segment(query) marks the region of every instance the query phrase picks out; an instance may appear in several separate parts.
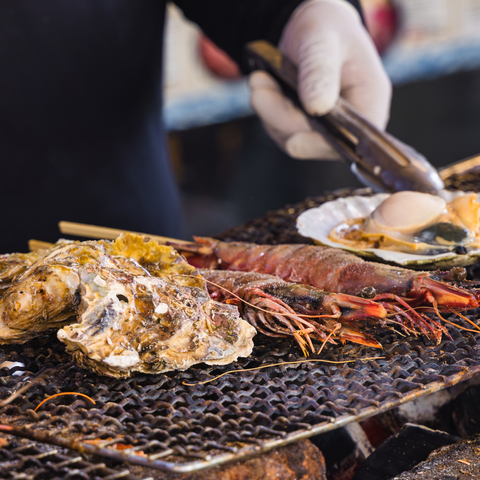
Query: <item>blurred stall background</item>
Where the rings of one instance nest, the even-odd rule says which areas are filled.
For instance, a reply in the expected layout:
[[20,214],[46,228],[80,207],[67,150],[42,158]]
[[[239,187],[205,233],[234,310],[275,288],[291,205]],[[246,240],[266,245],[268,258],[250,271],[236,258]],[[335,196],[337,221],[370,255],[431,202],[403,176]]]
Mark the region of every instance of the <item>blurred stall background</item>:
[[[296,161],[283,154],[263,131],[260,122],[252,113],[249,103],[248,88],[236,65],[203,36],[196,26],[185,20],[177,8],[171,4],[169,8],[165,57],[166,65],[164,118],[168,129],[173,166],[181,189],[186,216],[187,236],[214,234],[276,209],[334,189],[360,185],[347,166],[339,162]],[[480,152],[480,0],[362,0],[367,25],[394,85],[392,109],[388,131],[415,147],[437,167],[444,166]]]

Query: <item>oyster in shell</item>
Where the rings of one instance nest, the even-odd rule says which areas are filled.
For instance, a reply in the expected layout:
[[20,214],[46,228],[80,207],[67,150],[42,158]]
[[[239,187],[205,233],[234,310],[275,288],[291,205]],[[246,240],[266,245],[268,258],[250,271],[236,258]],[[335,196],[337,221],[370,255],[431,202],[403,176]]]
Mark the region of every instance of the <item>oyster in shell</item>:
[[18,277],[0,300],[0,343],[21,343],[59,328],[58,338],[67,344],[67,349],[78,363],[98,373],[116,377],[127,377],[136,372],[154,373],[171,370],[183,370],[197,363],[226,364],[251,353],[255,328],[240,318],[237,307],[212,301],[205,288],[203,279],[172,247],[162,246],[136,235],[127,235],[115,242],[95,241],[63,243],[56,246],[42,255]]
[[130,376],[133,372],[154,373],[176,370],[184,370],[197,363],[226,364],[233,362],[240,356],[247,356],[251,353],[255,329],[240,317],[236,307],[212,301],[204,289],[196,287],[184,287],[166,278],[143,275],[132,275],[118,270],[90,268],[81,271],[81,303],[78,323],[71,324],[58,331],[58,338],[64,342],[77,363],[98,373],[121,378]]
[[12,282],[15,278],[23,273],[41,256],[40,252],[34,251],[27,253],[18,253],[4,254],[0,255],[0,296],[10,287]]
[[17,277],[0,300],[0,343],[22,343],[55,330],[70,322],[75,321],[75,314],[80,301],[79,294],[80,278],[78,272],[81,263],[98,261],[102,254],[100,246],[72,243],[57,246],[38,258],[36,262],[28,266],[30,258],[20,258],[24,264],[24,273]]
[[415,192],[398,192],[394,194],[379,194],[368,197],[356,196],[338,199],[302,213],[297,220],[297,228],[301,234],[331,247],[346,249],[363,256],[411,267],[432,268],[449,268],[456,265],[467,265],[473,263],[480,254],[480,203],[477,194],[460,191],[442,191],[436,196]]
[[[4,256],[5,264],[24,272],[18,275],[0,300],[0,343],[23,343],[37,336],[46,334],[76,320],[75,316],[80,302],[80,272],[88,266],[100,266],[106,268],[122,268],[127,260],[107,255],[105,246],[98,242],[68,242],[57,245],[43,254],[13,254]],[[140,265],[136,264],[136,274],[149,274]],[[134,268],[133,263],[129,262],[128,268]]]
[[195,268],[188,264],[183,257],[174,248],[165,245],[161,245],[156,241],[138,234],[128,233],[123,233],[114,242],[106,241],[101,241],[105,246],[108,254],[118,258],[122,257],[132,259],[140,265],[153,276],[166,277],[173,277],[176,283],[186,286],[191,286],[204,287],[204,281],[198,273],[195,273]]

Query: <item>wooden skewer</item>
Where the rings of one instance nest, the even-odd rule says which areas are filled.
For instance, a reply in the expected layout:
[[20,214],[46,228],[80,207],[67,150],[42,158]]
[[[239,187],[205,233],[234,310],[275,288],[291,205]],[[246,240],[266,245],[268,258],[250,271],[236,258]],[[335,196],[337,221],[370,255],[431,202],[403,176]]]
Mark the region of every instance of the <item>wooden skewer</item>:
[[70,222],[65,221],[61,221],[58,225],[61,233],[66,234],[99,239],[108,239],[113,240],[123,233],[134,233],[148,237],[162,244],[172,243],[179,245],[195,245],[195,243],[188,241],[137,232],[130,232],[126,230],[115,229],[111,228]]
[[51,249],[54,245],[53,243],[46,242],[39,240],[34,239],[30,239],[28,242],[29,249],[30,251],[39,250],[47,250]]

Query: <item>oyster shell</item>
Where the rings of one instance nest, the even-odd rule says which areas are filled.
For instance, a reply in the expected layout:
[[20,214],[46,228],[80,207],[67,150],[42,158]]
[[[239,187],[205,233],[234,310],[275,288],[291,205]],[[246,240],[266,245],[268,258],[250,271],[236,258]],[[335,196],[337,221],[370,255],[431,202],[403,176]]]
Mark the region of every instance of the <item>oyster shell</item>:
[[[38,258],[36,262],[28,266],[30,258],[20,258],[24,263],[24,273],[15,279],[13,283],[0,300],[0,343],[23,343],[36,337],[58,329],[67,323],[74,321],[79,300],[79,292],[80,278],[78,272],[81,264],[97,262],[103,255],[101,246],[73,243],[57,246]],[[19,257],[13,257],[14,261]]]
[[130,376],[133,372],[156,373],[174,370],[184,370],[197,363],[226,364],[233,362],[240,356],[249,356],[253,346],[252,339],[256,332],[248,323],[240,318],[237,307],[212,301],[205,290],[197,287],[184,287],[168,279],[143,275],[131,275],[115,269],[85,269],[81,274],[81,294],[82,300],[78,323],[71,324],[58,331],[58,338],[64,342],[77,363],[98,373],[120,378]]
[[39,258],[18,277],[0,300],[0,343],[22,343],[52,330],[58,330],[58,338],[67,344],[67,349],[78,363],[98,373],[121,378],[130,376],[134,372],[155,373],[178,369],[183,370],[197,363],[226,364],[251,353],[255,329],[240,317],[237,307],[216,302],[210,299],[201,276],[172,247],[162,246],[136,235],[129,235],[120,238],[117,242],[74,242],[57,245]]
[[[114,269],[128,268],[138,274],[149,274],[139,265],[120,257],[107,256],[105,246],[98,242],[69,242],[59,244],[42,255],[14,254],[3,256],[6,272],[13,269],[23,271],[13,282],[0,300],[0,343],[23,343],[36,337],[57,330],[68,323],[74,322],[80,300],[80,272],[87,267],[96,266]],[[13,265],[11,269],[6,268],[9,264]]]
[[41,254],[36,251],[26,253],[18,253],[4,254],[0,255],[0,296],[10,287],[14,278],[22,274],[36,261],[40,258]]
[[[466,253],[460,254],[454,251],[448,251],[438,252],[444,249],[442,245],[432,246],[432,251],[427,254],[402,252],[394,249],[370,248],[367,243],[354,246],[349,245],[333,240],[331,234],[332,230],[343,223],[354,223],[356,219],[364,219],[369,217],[366,228],[370,228],[370,223],[377,223],[372,230],[380,228],[380,234],[391,234],[402,242],[407,242],[406,235],[424,226],[420,240],[428,242],[430,237],[435,237],[436,233],[428,232],[432,222],[446,203],[456,205],[459,212],[463,212],[465,222],[473,229],[477,228],[479,223],[478,210],[474,207],[468,209],[463,207],[476,196],[470,192],[456,191],[441,191],[438,195],[438,199],[432,200],[431,208],[421,209],[423,202],[417,201],[405,207],[402,212],[407,214],[399,220],[400,228],[394,226],[395,222],[390,222],[390,215],[395,215],[393,211],[384,212],[380,206],[391,194],[379,194],[367,197],[359,196],[340,198],[304,212],[297,218],[297,227],[301,235],[312,238],[322,244],[350,251],[364,257],[411,267],[426,268],[450,268],[454,266],[463,266],[474,263],[480,255],[480,249],[476,247],[470,248]],[[451,235],[452,241],[461,239],[462,233],[459,229],[444,227],[447,231],[444,236]],[[480,197],[478,196],[473,200],[477,203]],[[462,240],[459,245],[464,245]]]

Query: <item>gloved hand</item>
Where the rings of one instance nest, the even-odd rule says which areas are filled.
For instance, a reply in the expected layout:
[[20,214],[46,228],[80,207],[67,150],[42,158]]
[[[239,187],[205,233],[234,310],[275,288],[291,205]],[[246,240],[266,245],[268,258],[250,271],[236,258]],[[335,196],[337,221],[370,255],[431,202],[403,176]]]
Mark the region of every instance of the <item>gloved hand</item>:
[[[298,94],[307,112],[316,115],[323,115],[333,109],[340,95],[348,101],[355,109],[379,128],[384,129],[389,117],[391,85],[370,36],[362,24],[358,12],[345,0],[307,0],[297,7],[284,28],[278,47],[298,68]],[[277,83],[265,72],[258,71],[251,74],[249,81],[251,89],[251,103],[267,131],[277,144],[292,157],[302,159],[335,159],[339,157],[318,132],[312,131],[304,115],[283,95]]]

